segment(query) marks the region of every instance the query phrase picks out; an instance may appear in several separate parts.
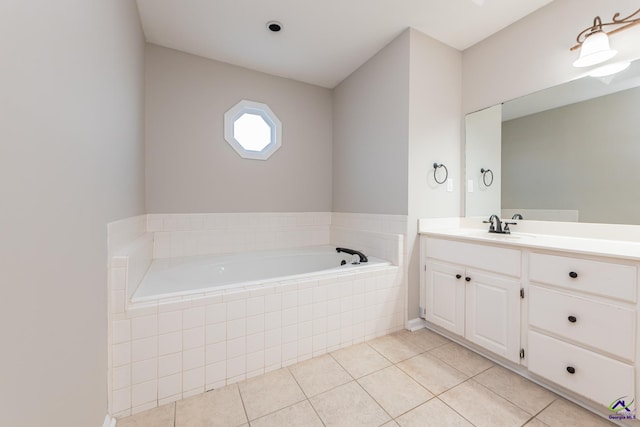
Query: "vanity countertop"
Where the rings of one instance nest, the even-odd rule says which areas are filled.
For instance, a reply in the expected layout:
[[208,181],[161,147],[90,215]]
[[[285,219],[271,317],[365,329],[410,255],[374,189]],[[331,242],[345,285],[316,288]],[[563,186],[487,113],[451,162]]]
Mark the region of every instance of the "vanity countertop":
[[420,223],[419,233],[423,235],[469,241],[475,243],[490,243],[516,247],[538,249],[558,251],[597,256],[612,257],[640,261],[640,242],[632,241],[616,240],[545,234],[518,232],[514,231],[510,234],[489,233],[487,229],[459,227],[430,227]]

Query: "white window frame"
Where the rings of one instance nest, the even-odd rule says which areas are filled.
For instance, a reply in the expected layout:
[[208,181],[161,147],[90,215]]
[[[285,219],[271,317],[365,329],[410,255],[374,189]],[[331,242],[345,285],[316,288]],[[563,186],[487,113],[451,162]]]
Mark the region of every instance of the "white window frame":
[[[257,160],[266,160],[281,147],[282,123],[271,109],[266,104],[247,100],[241,100],[224,114],[224,135],[225,139],[238,154],[243,158]],[[235,121],[247,113],[261,116],[265,122],[271,129],[271,135],[270,142],[260,151],[249,150],[245,149],[239,141],[234,137],[234,125]]]

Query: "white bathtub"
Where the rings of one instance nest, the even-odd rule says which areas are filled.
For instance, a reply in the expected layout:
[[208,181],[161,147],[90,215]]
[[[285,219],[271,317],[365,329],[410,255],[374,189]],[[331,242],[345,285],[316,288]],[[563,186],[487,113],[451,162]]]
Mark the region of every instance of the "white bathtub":
[[[154,259],[148,271],[130,299],[133,303],[153,300],[163,298],[218,291],[225,289],[250,286],[317,275],[336,274],[343,272],[374,268],[390,265],[388,261],[368,256],[368,263],[352,264],[358,257],[343,253],[337,253],[334,246],[303,247],[301,248],[222,255]],[[347,264],[341,265],[344,260]]]

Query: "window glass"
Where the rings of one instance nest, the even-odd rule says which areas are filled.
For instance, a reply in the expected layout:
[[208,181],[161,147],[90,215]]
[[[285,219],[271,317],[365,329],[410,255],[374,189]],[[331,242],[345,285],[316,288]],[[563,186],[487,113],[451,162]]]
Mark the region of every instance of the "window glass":
[[266,104],[242,100],[225,113],[225,139],[241,157],[249,159],[266,160],[281,147],[281,122]]

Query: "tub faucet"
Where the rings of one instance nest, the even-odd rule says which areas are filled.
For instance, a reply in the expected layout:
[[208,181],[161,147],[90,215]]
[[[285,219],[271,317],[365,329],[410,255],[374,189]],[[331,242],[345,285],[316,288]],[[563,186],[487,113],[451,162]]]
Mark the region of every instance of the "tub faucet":
[[343,252],[352,255],[357,255],[359,258],[359,262],[362,263],[368,262],[368,258],[361,252],[354,250],[351,249],[338,247],[336,250],[338,253]]

